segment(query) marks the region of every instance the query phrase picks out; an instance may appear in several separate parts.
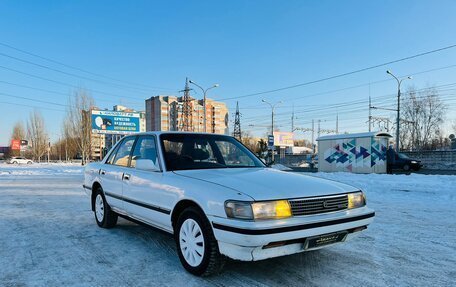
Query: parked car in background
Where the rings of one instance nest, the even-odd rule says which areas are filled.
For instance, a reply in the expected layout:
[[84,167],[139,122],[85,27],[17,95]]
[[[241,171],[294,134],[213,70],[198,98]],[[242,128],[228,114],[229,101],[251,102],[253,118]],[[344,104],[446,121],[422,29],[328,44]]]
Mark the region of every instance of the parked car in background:
[[126,136],[112,148],[103,161],[89,164],[85,167],[83,188],[90,197],[96,223],[103,228],[111,228],[116,225],[118,216],[158,228],[174,235],[179,259],[186,270],[195,275],[207,275],[219,272],[224,264],[225,256],[236,260],[255,261],[317,249],[344,242],[360,233],[372,222],[375,215],[374,211],[367,207],[364,193],[357,188],[337,182],[269,168],[247,148],[233,137],[214,134],[171,132],[150,132]]
[[31,164],[34,162],[30,159],[29,159],[22,157],[13,157],[7,161],[9,162],[7,163],[14,164]]
[[396,153],[395,155],[395,159],[392,168],[395,169],[401,169],[405,171],[409,171],[411,170],[416,171],[420,170],[423,165],[422,165],[420,160],[413,159],[402,153]]

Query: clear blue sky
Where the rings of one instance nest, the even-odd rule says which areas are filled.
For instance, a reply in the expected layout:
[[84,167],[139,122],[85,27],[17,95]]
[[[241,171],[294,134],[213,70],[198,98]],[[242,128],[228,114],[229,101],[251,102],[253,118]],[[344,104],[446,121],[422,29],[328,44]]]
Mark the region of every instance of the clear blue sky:
[[[184,1],[1,1],[0,6],[0,42],[45,57],[95,73],[147,86],[124,87],[77,78],[41,68],[0,55],[0,66],[91,90],[98,106],[109,108],[118,103],[144,110],[144,98],[160,94],[174,94],[183,87],[186,75],[205,87],[218,82],[221,87],[211,91],[210,97],[217,99],[234,97],[309,81],[374,65],[449,45],[455,44],[456,1]],[[295,106],[296,115],[295,126],[306,128],[312,119],[322,119],[322,128],[334,130],[336,114],[340,114],[339,130],[351,132],[365,131],[368,112],[367,105],[360,104],[337,109],[321,109],[328,105],[367,99],[368,95],[382,99],[377,103],[386,106],[393,105],[396,86],[394,81],[374,82],[390,79],[385,72],[387,67],[399,75],[415,74],[414,79],[403,87],[412,84],[417,88],[456,83],[456,67],[418,74],[416,73],[456,64],[456,48],[438,53],[326,82],[259,96],[240,98],[243,129],[251,130],[253,134],[264,135],[270,122],[270,109],[260,101],[265,98],[273,102],[283,100],[284,104],[277,110],[277,126],[286,131],[291,129],[291,106]],[[40,107],[53,140],[59,136],[65,107],[10,97],[1,94],[32,98],[65,105],[71,87],[35,78],[0,67],[0,145],[7,145],[13,124],[18,121],[25,122],[32,108],[25,105]],[[63,67],[0,45],[0,53],[102,81],[108,80]],[[448,104],[448,121],[455,118],[455,90],[447,89],[441,92]],[[313,96],[315,94],[368,83],[372,85]],[[51,93],[15,86],[24,85],[56,92]],[[234,113],[235,100],[228,100],[228,105]],[[376,115],[391,116],[391,113],[377,111]]]

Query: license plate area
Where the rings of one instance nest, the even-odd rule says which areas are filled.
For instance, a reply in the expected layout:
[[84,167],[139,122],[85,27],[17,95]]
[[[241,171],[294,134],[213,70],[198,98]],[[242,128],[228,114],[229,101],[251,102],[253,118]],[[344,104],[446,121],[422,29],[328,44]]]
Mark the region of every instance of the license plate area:
[[339,242],[343,242],[345,239],[348,233],[347,231],[342,231],[340,232],[325,234],[321,235],[307,238],[304,245],[304,249],[310,249],[325,246]]

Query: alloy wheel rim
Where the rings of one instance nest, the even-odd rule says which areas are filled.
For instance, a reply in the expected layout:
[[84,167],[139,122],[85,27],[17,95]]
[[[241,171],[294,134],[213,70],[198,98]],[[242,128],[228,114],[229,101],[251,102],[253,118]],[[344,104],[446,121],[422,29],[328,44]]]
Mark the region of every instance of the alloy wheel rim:
[[204,243],[204,239],[202,231],[200,227],[196,221],[192,219],[186,219],[183,223],[180,229],[179,236],[179,240],[181,252],[183,256],[187,263],[193,267],[200,265],[203,259],[205,246]]
[[104,205],[102,196],[99,193],[96,198],[95,205],[95,209],[96,217],[99,222],[102,222],[104,215]]

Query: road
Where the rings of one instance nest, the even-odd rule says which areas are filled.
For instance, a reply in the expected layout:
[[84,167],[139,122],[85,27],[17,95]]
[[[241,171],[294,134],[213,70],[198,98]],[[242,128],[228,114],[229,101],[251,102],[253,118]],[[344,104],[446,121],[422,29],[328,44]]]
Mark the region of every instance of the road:
[[[444,176],[430,180],[421,176],[398,185],[406,176],[398,175],[389,182],[384,182],[384,177],[368,176],[364,177],[354,176],[349,180],[366,189],[370,205],[378,212],[375,221],[360,237],[344,244],[321,250],[257,262],[245,262],[229,261],[221,275],[205,278],[194,277],[183,270],[175,252],[175,244],[171,237],[161,232],[120,219],[118,227],[108,230],[98,228],[91,213],[88,197],[82,192],[80,167],[72,167],[55,171],[52,167],[47,170],[35,169],[30,172],[18,170],[12,171],[0,166],[0,286],[7,286],[335,286],[454,286],[456,275],[456,224],[454,220],[455,188],[450,194],[436,195],[432,190],[456,183],[456,177]],[[323,174],[320,176],[336,179],[334,175]],[[339,176],[346,179],[352,175]]]

